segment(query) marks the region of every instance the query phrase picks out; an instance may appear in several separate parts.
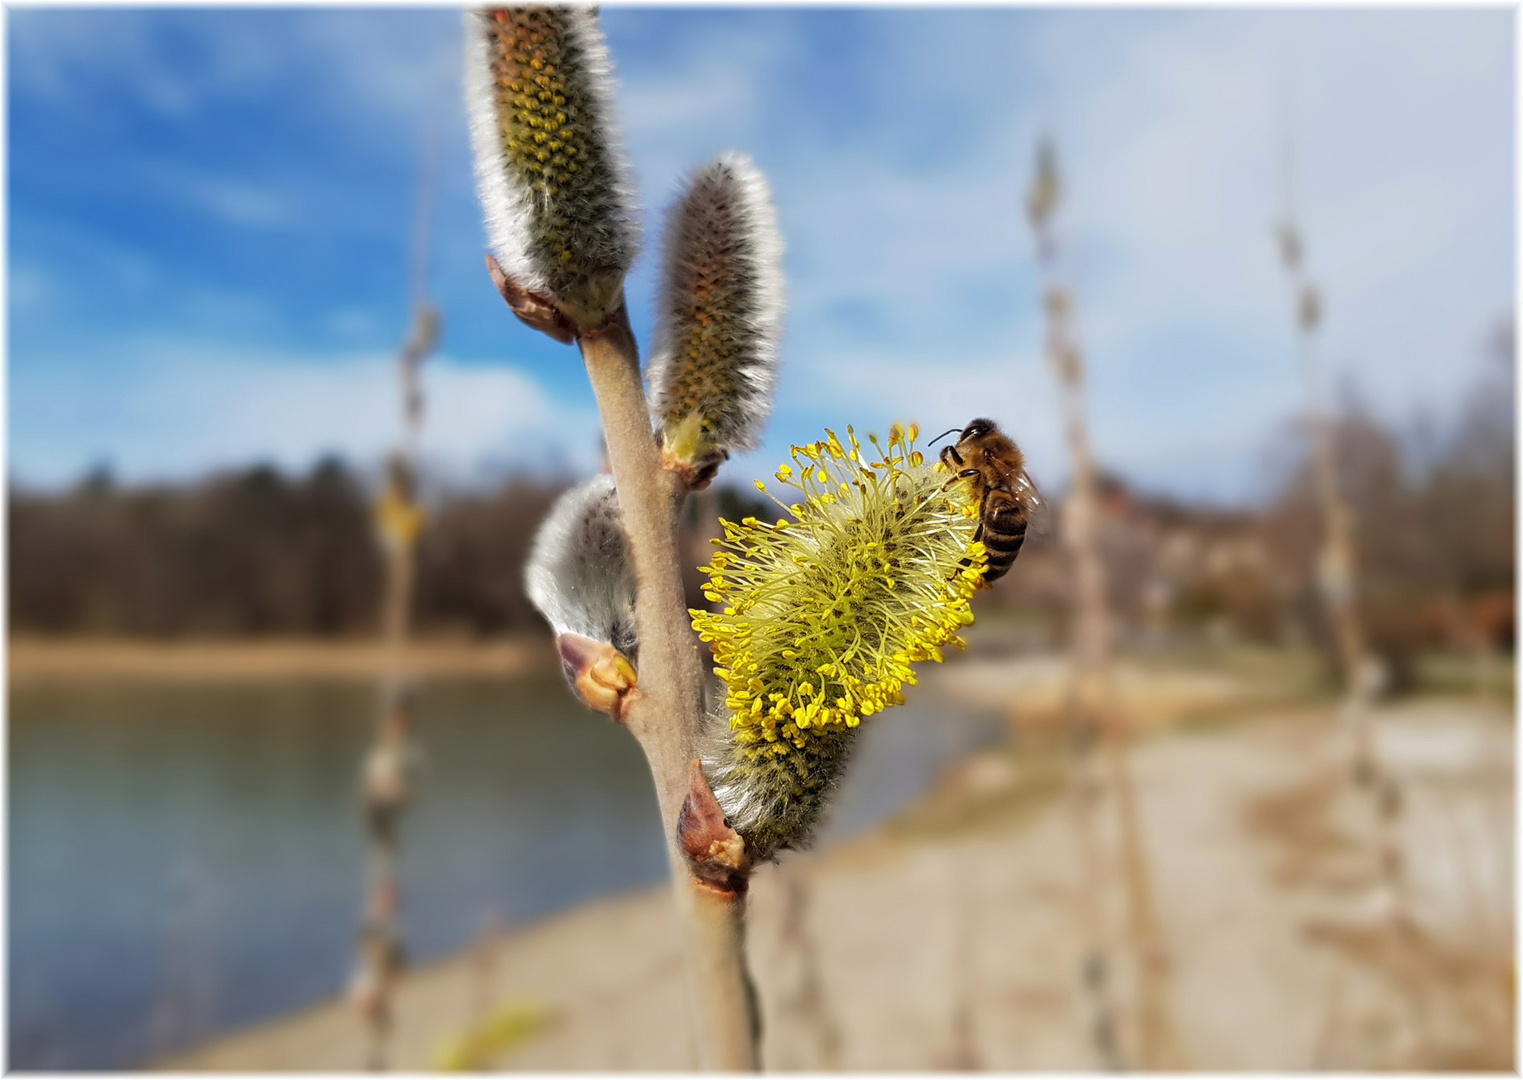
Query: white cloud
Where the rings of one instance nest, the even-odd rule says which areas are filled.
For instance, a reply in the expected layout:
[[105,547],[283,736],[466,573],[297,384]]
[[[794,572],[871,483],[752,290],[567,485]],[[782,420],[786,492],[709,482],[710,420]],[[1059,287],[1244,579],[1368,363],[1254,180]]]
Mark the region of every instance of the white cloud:
[[[756,128],[769,103],[761,88],[772,82],[772,73],[793,53],[794,39],[782,23],[752,28],[743,38],[715,31],[689,33],[682,42],[681,55],[667,64],[648,67],[615,59],[618,88],[618,114],[640,187],[641,198],[652,211],[660,211],[676,195],[682,176],[726,150],[743,149],[755,142]],[[608,33],[617,33],[617,23]]]
[[[783,391],[783,405],[818,412],[824,403],[840,402],[841,419],[835,426],[855,423],[858,428],[885,431],[891,421],[918,422],[928,437],[945,428],[964,425],[976,416],[993,416],[1008,430],[1017,434],[1040,479],[1062,476],[1067,471],[1063,458],[1058,395],[1038,355],[1021,349],[1008,354],[996,353],[944,355],[934,352],[833,354],[831,363],[810,376],[803,376]],[[818,431],[792,432],[789,441],[804,441],[818,437]]]
[[9,310],[12,316],[20,312],[33,313],[43,308],[56,289],[56,282],[50,272],[44,267],[29,263],[12,263],[6,276]]
[[171,161],[138,158],[132,163],[132,171],[143,186],[182,205],[190,204],[225,222],[236,225],[262,228],[292,224],[294,220],[293,208],[287,195],[272,184],[218,174]]
[[[790,307],[781,398],[767,449],[731,464],[731,476],[766,475],[816,420],[867,427],[905,416],[946,427],[986,411],[1019,433],[1042,476],[1064,475],[1055,390],[1041,357],[1033,249],[1022,209],[1036,132],[1054,125],[1069,178],[1063,225],[1090,366],[1096,444],[1106,462],[1158,486],[1246,494],[1263,445],[1301,404],[1285,288],[1268,232],[1280,210],[1279,149],[1286,114],[1293,120],[1311,269],[1327,296],[1322,353],[1332,367],[1354,371],[1387,415],[1457,397],[1490,323],[1510,307],[1513,290],[1513,24],[1508,11],[1184,12],[885,11],[724,13],[684,22],[678,14],[609,10],[622,116],[646,205],[659,212],[683,171],[723,148],[750,151],[770,176],[788,249]],[[351,12],[280,13],[296,37],[280,63],[239,54],[260,48],[219,35],[207,94],[294,79],[324,116],[353,118],[367,153],[410,163],[442,70],[453,70],[458,23],[398,12],[356,20]],[[440,236],[438,266],[480,266],[479,228],[454,96],[441,222],[470,222]],[[67,63],[97,63],[100,41],[51,32],[39,60],[18,48],[18,73],[68,86]],[[392,213],[351,190],[327,203],[304,188],[298,219],[335,234]],[[239,186],[189,184],[184,193],[226,216],[270,220],[286,210]],[[646,303],[654,258],[644,259],[630,288],[633,303]],[[110,48],[148,49],[126,15]],[[673,34],[647,55],[648,19],[667,19]],[[387,432],[394,407],[376,402],[376,425]],[[331,324],[360,332],[352,311]],[[302,413],[312,445],[317,419]]]
[[[1069,220],[1078,237],[1119,253],[1093,309],[1093,340],[1118,348],[1150,323],[1198,319],[1261,342],[1285,331],[1288,304],[1268,232],[1283,210],[1281,146],[1289,122],[1297,143],[1297,208],[1308,237],[1310,268],[1327,295],[1329,351],[1352,360],[1390,408],[1454,387],[1434,375],[1433,358],[1415,343],[1459,353],[1509,304],[1512,202],[1511,48],[1507,13],[1318,12],[1209,13],[1135,35],[1105,55],[1108,79],[1069,81],[1065,136],[1073,161]],[[1077,43],[1058,40],[1053,65]],[[1456,257],[1467,265],[1458,277],[1445,263]],[[1480,292],[1479,303],[1453,303]]]
[[301,88],[304,109],[344,120],[352,132],[368,135],[373,149],[410,155],[414,145],[396,140],[397,130],[417,130],[423,117],[436,111],[439,101],[458,102],[458,18],[453,10],[307,10],[291,8],[256,11],[183,9],[150,11],[127,8],[40,8],[9,11],[13,83],[75,112],[97,109],[102,89],[124,96],[175,123],[225,101],[250,101]]
[[90,110],[99,104],[95,93],[103,82],[168,120],[182,120],[196,112],[205,99],[258,84],[280,70],[281,58],[245,33],[219,33],[205,13],[191,13],[187,27],[199,26],[193,64],[183,57],[171,61],[159,32],[163,13],[124,9],[76,9],[42,7],[9,11],[9,32],[16,47],[11,50],[13,82],[59,105],[78,110]]
[[350,339],[360,339],[373,338],[382,332],[383,328],[382,322],[373,311],[360,307],[346,307],[333,312],[326,321],[328,329],[338,336]]
[[[382,458],[395,443],[401,423],[396,361],[393,355],[308,356],[229,351],[226,347],[170,343],[139,346],[118,356],[69,359],[12,372],[10,386],[10,460],[28,483],[69,483],[95,462],[107,461],[126,479],[187,478],[211,468],[263,460],[300,470],[329,452],[366,465]],[[485,461],[587,472],[597,467],[596,416],[584,405],[556,400],[530,375],[516,367],[478,365],[436,356],[425,368],[426,418],[422,451],[428,465],[454,475],[471,474]],[[115,366],[115,393],[102,394],[95,364]]]
[[[1036,354],[1040,341],[1032,242],[1022,213],[1036,131],[1055,121],[1068,187],[1062,223],[1089,362],[1096,447],[1108,463],[1155,485],[1241,498],[1252,490],[1263,445],[1301,405],[1287,291],[1269,232],[1281,210],[1280,157],[1286,97],[1293,101],[1303,211],[1313,272],[1327,299],[1322,354],[1334,369],[1354,372],[1386,415],[1404,416],[1420,402],[1453,401],[1464,388],[1483,334],[1512,303],[1512,22],[1508,12],[1218,12],[1200,13],[896,13],[872,44],[887,85],[858,88],[884,97],[862,126],[833,140],[795,131],[772,177],[790,250],[790,337],[785,349],[784,412],[820,395],[790,387],[798,371],[858,408],[935,412],[1019,416],[1039,458],[1056,395],[1032,396],[1050,379]],[[898,108],[924,126],[949,117],[948,128],[883,123]],[[924,57],[956,57],[957,63],[927,65]]]

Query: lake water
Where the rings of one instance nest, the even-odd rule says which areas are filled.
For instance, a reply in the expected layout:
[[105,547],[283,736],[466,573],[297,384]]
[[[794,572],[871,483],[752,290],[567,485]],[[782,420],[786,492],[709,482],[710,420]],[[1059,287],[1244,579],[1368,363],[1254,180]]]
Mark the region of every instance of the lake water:
[[[9,1064],[14,1069],[118,1069],[337,994],[348,981],[364,887],[364,850],[358,810],[358,762],[375,723],[375,689],[352,681],[193,685],[118,683],[16,687],[9,701]],[[499,680],[434,680],[421,692],[417,733],[425,758],[417,799],[404,825],[401,873],[404,930],[413,959],[426,962],[467,946],[490,918],[511,927],[607,894],[660,882],[666,870],[655,800],[640,750],[628,734],[573,702],[557,675]],[[1000,736],[999,721],[913,701],[868,724],[822,844],[880,822],[926,788],[948,759]]]

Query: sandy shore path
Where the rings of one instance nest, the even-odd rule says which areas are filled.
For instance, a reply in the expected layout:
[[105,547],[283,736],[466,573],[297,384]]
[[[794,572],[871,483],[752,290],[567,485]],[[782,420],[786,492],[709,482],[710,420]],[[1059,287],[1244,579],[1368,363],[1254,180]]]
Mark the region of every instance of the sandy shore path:
[[[13,684],[88,679],[142,679],[157,682],[194,682],[305,677],[376,678],[387,671],[390,659],[379,641],[311,641],[307,640],[154,642],[137,640],[38,639],[13,637],[8,646],[8,675]],[[553,645],[548,636],[490,641],[419,641],[409,647],[409,664],[418,675],[499,677],[554,663]]]
[[[1405,795],[1397,840],[1404,857],[1403,930],[1381,876],[1366,806],[1342,779],[1343,743],[1328,710],[1297,710],[1159,735],[1140,746],[1135,761],[1157,898],[1169,944],[1170,1004],[1189,1066],[1204,1069],[1512,1068],[1512,717],[1466,704],[1426,702],[1382,711],[1378,738]],[[971,758],[897,822],[856,841],[758,873],[751,911],[751,954],[766,1024],[764,1058],[768,1068],[1091,1070],[1102,1064],[1092,1035],[1095,1004],[1080,975],[1087,939],[1079,915],[1084,889],[1098,896],[1124,1054],[1133,1045],[1134,972],[1116,879],[1079,880],[1070,803],[1050,767],[1020,750]],[[530,1006],[544,1019],[491,1063],[510,1069],[688,1069],[694,1065],[683,1011],[680,961],[664,889],[588,906],[505,937],[494,946],[413,973],[399,997],[398,1068],[431,1069],[452,1039],[481,1018]],[[360,1023],[342,1003],[330,1003],[158,1064],[165,1069],[350,1070],[360,1061]]]

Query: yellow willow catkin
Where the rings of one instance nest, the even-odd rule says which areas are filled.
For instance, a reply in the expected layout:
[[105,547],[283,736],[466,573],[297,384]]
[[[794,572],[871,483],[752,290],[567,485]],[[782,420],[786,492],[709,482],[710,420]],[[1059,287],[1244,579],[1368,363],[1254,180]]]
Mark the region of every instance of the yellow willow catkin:
[[766,859],[779,849],[807,844],[847,758],[860,719],[904,701],[903,687],[917,680],[912,663],[942,659],[942,646],[964,644],[959,631],[973,620],[969,599],[980,586],[986,562],[984,546],[975,539],[979,510],[964,482],[927,463],[913,444],[919,431],[895,426],[885,447],[872,435],[867,453],[848,427],[848,447],[829,431],[826,440],[793,449],[794,466],[782,465],[776,478],[803,499],[791,504],[775,499],[792,517],[772,523],[749,517],[739,524],[724,521],[725,536],[711,562],[705,596],[721,606],[718,612],[692,611],[694,628],[713,646],[717,673],[727,688],[725,707],[712,733],[704,769],[730,824],[742,835],[754,860]]
[[465,21],[467,47],[466,88],[479,193],[495,255],[505,274],[519,287],[552,300],[583,329],[597,328],[620,303],[624,278],[640,247],[628,167],[616,142],[610,61],[594,7],[524,7],[466,12]]
[[782,266],[783,247],[767,181],[747,156],[728,153],[694,173],[667,216],[655,347],[649,369],[653,411],[670,457],[687,466],[700,466],[714,457],[755,448],[771,410],[784,306]]

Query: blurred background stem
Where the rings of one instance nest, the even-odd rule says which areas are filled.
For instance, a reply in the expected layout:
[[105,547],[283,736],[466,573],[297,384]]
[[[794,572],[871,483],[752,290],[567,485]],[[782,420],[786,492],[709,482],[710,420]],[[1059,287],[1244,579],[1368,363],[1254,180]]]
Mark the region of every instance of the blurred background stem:
[[412,796],[409,774],[413,763],[412,729],[415,718],[408,648],[414,605],[417,541],[423,523],[417,493],[424,402],[420,378],[421,366],[438,341],[439,315],[427,297],[430,242],[446,100],[441,93],[432,122],[426,124],[413,222],[410,293],[412,324],[398,363],[402,421],[399,447],[389,463],[386,487],[377,510],[377,524],[385,554],[381,630],[385,653],[379,721],[364,763],[364,794],[370,859],[365,921],[361,931],[359,969],[360,1003],[366,1024],[366,1067],[378,1070],[389,1067],[391,1034],[395,1023],[393,994],[405,953],[399,921],[400,888],[398,874],[400,817]]
[[1283,151],[1284,219],[1280,228],[1280,252],[1295,304],[1298,356],[1306,394],[1306,413],[1324,532],[1319,582],[1337,647],[1343,685],[1343,715],[1351,736],[1351,779],[1366,796],[1376,865],[1376,886],[1381,904],[1399,930],[1408,931],[1413,927],[1406,882],[1400,832],[1402,792],[1394,773],[1381,767],[1374,729],[1373,699],[1384,679],[1380,666],[1367,652],[1367,637],[1358,604],[1358,557],[1353,512],[1340,484],[1338,455],[1315,338],[1323,317],[1323,296],[1306,272],[1304,239],[1297,221],[1294,194],[1294,143],[1287,135]]
[[[1087,427],[1083,358],[1073,327],[1072,295],[1057,282],[1057,247],[1051,220],[1061,198],[1061,184],[1051,143],[1039,145],[1037,178],[1028,201],[1028,212],[1037,237],[1047,329],[1047,354],[1061,385],[1066,436],[1073,471],[1063,530],[1073,563],[1074,583],[1071,714],[1079,728],[1075,740],[1084,748],[1097,721],[1104,750],[1106,771],[1115,800],[1122,875],[1127,900],[1128,929],[1137,962],[1136,1065],[1145,1069],[1183,1068],[1184,1058],[1173,1016],[1167,948],[1155,910],[1146,847],[1129,759],[1130,725],[1117,697],[1111,661],[1109,620],[1098,533],[1100,511],[1094,462]],[[1120,1048],[1105,1045],[1110,1002],[1102,971],[1085,973],[1095,976],[1097,1050],[1114,1059]],[[1079,794],[1079,817],[1086,818],[1089,798]],[[1080,827],[1087,833],[1094,825],[1086,822]]]

